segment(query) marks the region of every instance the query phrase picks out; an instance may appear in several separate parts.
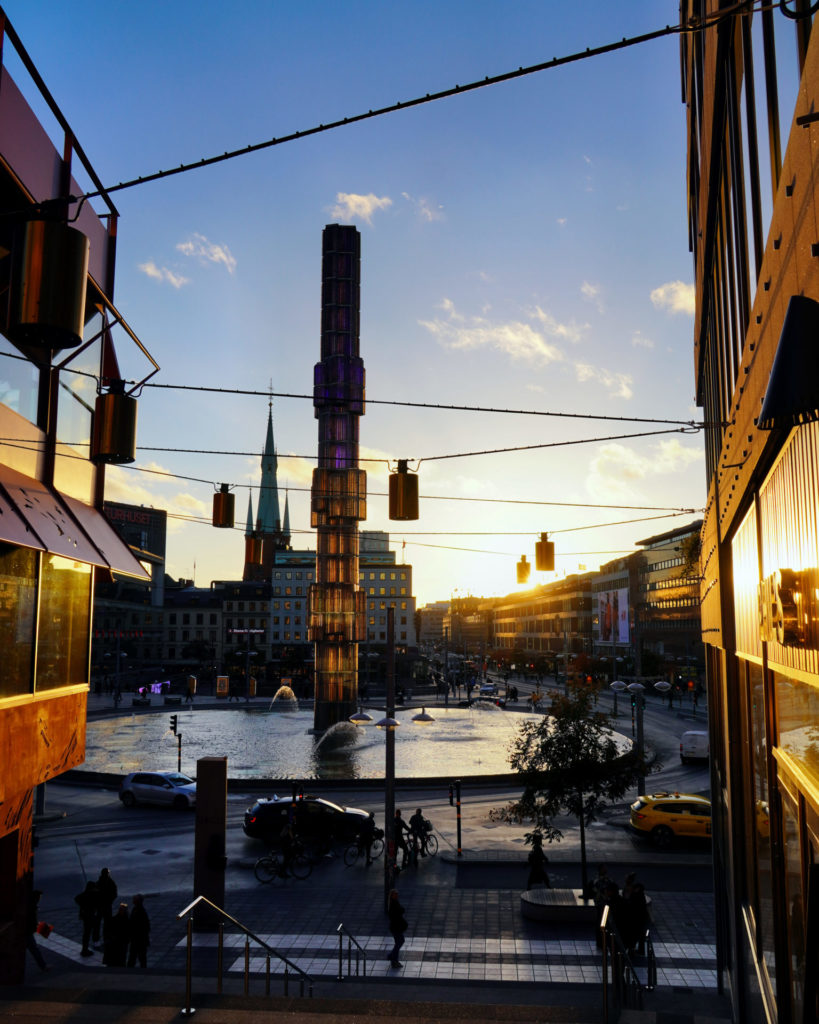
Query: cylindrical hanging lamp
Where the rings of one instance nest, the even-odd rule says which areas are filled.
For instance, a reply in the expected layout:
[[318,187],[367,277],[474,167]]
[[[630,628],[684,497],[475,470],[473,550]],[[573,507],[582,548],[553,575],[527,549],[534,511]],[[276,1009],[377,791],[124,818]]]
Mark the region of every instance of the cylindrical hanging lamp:
[[55,351],[78,346],[82,343],[85,317],[85,300],[89,253],[89,241],[82,232],[58,220],[37,219],[28,221],[18,229],[13,242],[9,286],[9,314],[7,334],[15,344]]
[[261,565],[263,562],[263,538],[257,535],[252,535],[245,538],[245,562],[249,565]]
[[389,475],[389,520],[415,520],[419,519],[418,502],[418,475],[408,473],[407,460],[398,460],[397,471]]
[[535,564],[538,571],[554,571],[554,543],[548,540],[548,534],[544,532],[541,535],[541,540],[535,544]]
[[235,521],[235,496],[229,492],[229,485],[223,483],[213,497],[212,523],[214,527],[223,528],[233,528]]
[[531,564],[527,562],[526,556],[522,555],[521,559],[517,564],[517,583],[525,583],[529,581],[531,568]]
[[136,438],[137,400],[130,395],[126,394],[124,381],[112,381],[109,392],[98,395],[95,405],[91,451],[91,460],[96,463],[125,464],[133,462],[135,458]]

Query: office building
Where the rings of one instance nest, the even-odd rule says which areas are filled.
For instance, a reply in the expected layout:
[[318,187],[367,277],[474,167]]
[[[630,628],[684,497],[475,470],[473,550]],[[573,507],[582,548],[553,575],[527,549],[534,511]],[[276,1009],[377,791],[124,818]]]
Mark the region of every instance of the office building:
[[680,21],[693,29],[680,35],[688,140],[687,176],[689,231],[695,277],[694,380],[705,423],[707,493],[701,539],[701,611],[711,735],[711,785],[720,980],[732,994],[735,1020],[748,1024],[817,1020],[816,950],[819,931],[819,758],[814,738],[819,730],[819,620],[816,597],[819,580],[819,368],[815,355],[819,326],[819,35],[809,3],[728,6],[716,0],[682,0]]

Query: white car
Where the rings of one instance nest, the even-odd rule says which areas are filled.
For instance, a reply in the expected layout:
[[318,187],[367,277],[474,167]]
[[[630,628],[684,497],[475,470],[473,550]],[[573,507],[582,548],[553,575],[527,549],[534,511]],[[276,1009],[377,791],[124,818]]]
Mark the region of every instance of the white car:
[[120,787],[119,798],[126,807],[131,807],[138,803],[147,803],[171,806],[178,810],[194,808],[196,800],[196,781],[174,770],[164,772],[132,772],[124,778]]

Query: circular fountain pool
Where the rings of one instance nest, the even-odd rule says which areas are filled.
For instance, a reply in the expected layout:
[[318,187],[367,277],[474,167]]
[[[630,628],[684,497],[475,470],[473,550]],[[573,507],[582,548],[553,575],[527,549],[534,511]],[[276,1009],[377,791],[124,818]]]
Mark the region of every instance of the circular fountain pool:
[[[206,756],[228,756],[228,777],[236,779],[383,779],[385,767],[385,735],[372,724],[358,727],[343,721],[319,738],[309,733],[313,723],[312,711],[295,711],[295,705],[276,703],[292,709],[267,711],[228,707],[217,710],[180,709],[177,713],[182,742],[182,771],[194,775],[197,759]],[[477,702],[470,708],[429,708],[436,721],[429,725],[415,725],[411,720],[417,709],[398,709],[397,716],[402,725],[396,730],[395,759],[397,778],[486,776],[511,773],[507,753],[520,725],[524,720],[538,720],[541,716],[505,711],[492,704]],[[169,716],[163,713],[125,716],[88,722],[85,770],[123,774],[138,770],[175,770],[177,763],[177,740],[169,728]],[[626,748],[632,741],[617,737]],[[374,711],[374,721],[384,712]]]

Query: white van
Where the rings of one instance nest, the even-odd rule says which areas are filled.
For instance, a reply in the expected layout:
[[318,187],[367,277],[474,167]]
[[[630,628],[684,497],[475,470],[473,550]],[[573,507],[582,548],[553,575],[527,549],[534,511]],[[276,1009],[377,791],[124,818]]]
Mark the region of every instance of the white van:
[[706,731],[691,730],[682,734],[680,745],[680,760],[684,764],[694,761],[707,761],[709,757],[709,737]]

